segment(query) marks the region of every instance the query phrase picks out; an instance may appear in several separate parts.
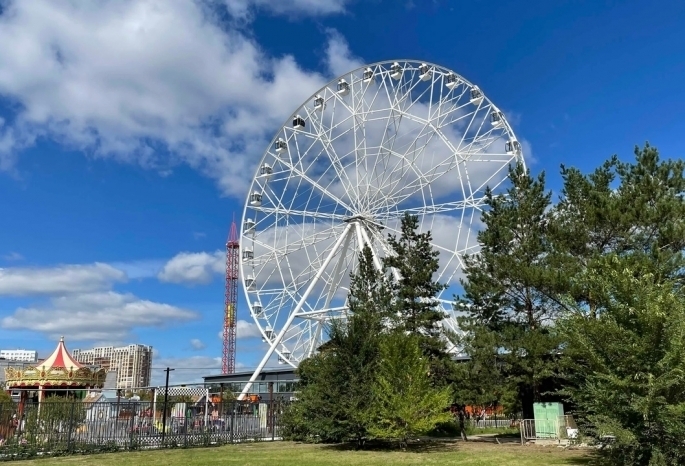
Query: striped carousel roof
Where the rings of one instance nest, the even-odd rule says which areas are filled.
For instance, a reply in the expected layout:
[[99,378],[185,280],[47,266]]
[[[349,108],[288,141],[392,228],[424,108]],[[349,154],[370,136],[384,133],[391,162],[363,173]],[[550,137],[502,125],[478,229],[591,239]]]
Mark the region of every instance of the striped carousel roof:
[[83,365],[76,361],[69,353],[65,346],[64,337],[61,337],[59,342],[56,348],[50,356],[44,360],[36,364],[36,368],[38,368],[45,371],[54,368],[60,368],[74,370],[84,367]]

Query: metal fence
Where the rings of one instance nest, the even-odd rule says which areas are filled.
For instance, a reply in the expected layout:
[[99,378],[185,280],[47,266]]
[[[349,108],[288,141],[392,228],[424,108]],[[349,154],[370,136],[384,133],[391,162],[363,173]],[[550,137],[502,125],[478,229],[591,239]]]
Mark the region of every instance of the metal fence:
[[555,441],[567,440],[574,441],[578,435],[578,428],[572,416],[568,415],[564,415],[554,419],[527,419],[521,420],[520,429],[522,444],[527,441],[550,440],[557,440]]
[[477,429],[480,428],[502,428],[517,427],[519,421],[503,417],[501,418],[477,419],[473,419],[469,421],[470,426]]
[[5,461],[42,456],[92,453],[110,451],[203,446],[250,441],[274,440],[280,436],[281,416],[287,402],[276,399],[268,403],[233,402],[217,403],[204,402],[199,404],[184,403],[132,401],[123,399],[119,402],[107,402],[87,403],[77,400],[19,404],[15,403],[0,403],[0,461]]

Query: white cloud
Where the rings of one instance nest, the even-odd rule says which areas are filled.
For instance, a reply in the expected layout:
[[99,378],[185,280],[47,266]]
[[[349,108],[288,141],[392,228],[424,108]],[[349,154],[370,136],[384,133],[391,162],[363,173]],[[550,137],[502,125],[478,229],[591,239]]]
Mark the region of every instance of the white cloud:
[[203,349],[207,347],[206,346],[200,339],[190,339],[190,344],[193,350],[198,351]]
[[281,0],[277,1],[269,0],[225,0],[225,4],[228,11],[235,17],[242,19],[249,18],[252,9],[260,9],[266,13],[293,16],[316,16],[344,12],[346,3],[350,0]]
[[121,282],[126,281],[126,274],[122,271],[107,264],[98,263],[87,265],[68,265],[51,268],[0,268],[0,295],[18,296],[41,295],[39,294],[56,295],[70,293],[81,293],[107,289],[115,282]]
[[23,329],[41,332],[53,338],[65,335],[74,340],[122,340],[127,338],[136,327],[151,327],[162,328],[168,325],[193,320],[198,317],[196,313],[170,305],[141,299],[131,294],[123,294],[110,291],[108,292],[97,292],[52,298],[48,307],[19,308],[10,316],[3,318],[0,324],[4,329]]
[[217,251],[211,254],[206,252],[194,253],[184,252],[176,255],[165,264],[158,277],[161,281],[173,283],[202,284],[210,282],[214,274],[225,273],[225,254],[221,251]]
[[[0,42],[13,46],[0,48],[0,92],[19,108],[11,124],[3,122],[0,128],[0,168],[10,170],[16,151],[33,144],[37,137],[47,137],[96,157],[110,157],[123,162],[136,163],[164,174],[174,164],[185,163],[214,179],[225,193],[242,197],[259,158],[276,129],[310,95],[328,80],[320,73],[303,70],[291,56],[269,57],[242,27],[219,23],[218,15],[205,3],[155,0],[106,2],[71,2],[57,4],[48,0],[6,2],[0,20]],[[319,14],[340,12],[344,1],[293,0],[286,2],[268,2],[264,0],[241,0],[226,4],[235,14],[262,6],[273,13]],[[331,34],[326,63],[337,69],[347,58],[329,54],[348,53],[340,35]]]
[[262,337],[259,329],[255,323],[243,320],[239,320],[236,324],[237,338],[241,339],[245,338],[258,337]]
[[[169,376],[170,385],[201,383],[203,382],[202,376],[221,374],[222,365],[220,357],[196,356],[181,358],[175,357],[159,358],[155,356],[153,360],[153,367],[151,384],[155,386],[164,386],[166,373],[163,371],[167,367],[174,369]],[[244,369],[245,365],[236,361],[236,370]]]
[[327,29],[329,39],[327,47],[328,67],[334,76],[339,76],[361,67],[365,63],[359,58],[354,56],[350,50],[348,45],[344,38],[340,33],[333,29]]
[[10,252],[2,257],[4,260],[9,261],[19,261],[24,260],[24,257],[20,254],[16,252]]
[[[242,339],[258,337],[262,336],[260,331],[258,327],[254,322],[250,322],[245,320],[238,320],[236,324],[236,339]],[[217,335],[219,339],[223,339],[223,331],[219,331]]]

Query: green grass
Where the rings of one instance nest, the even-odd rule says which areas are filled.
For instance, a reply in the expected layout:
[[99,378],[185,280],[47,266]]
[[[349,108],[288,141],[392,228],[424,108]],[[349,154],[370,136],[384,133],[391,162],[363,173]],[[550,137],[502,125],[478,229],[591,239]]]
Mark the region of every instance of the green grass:
[[238,465],[310,466],[361,465],[445,465],[470,466],[543,466],[588,465],[589,455],[581,451],[566,451],[556,447],[521,446],[513,443],[500,445],[487,442],[451,442],[436,442],[411,447],[406,451],[392,451],[378,450],[356,451],[347,447],[301,444],[286,442],[270,442],[181,450],[165,450],[142,452],[127,452],[87,456],[78,456],[4,463],[17,466],[64,466],[68,465],[91,466],[193,466]]

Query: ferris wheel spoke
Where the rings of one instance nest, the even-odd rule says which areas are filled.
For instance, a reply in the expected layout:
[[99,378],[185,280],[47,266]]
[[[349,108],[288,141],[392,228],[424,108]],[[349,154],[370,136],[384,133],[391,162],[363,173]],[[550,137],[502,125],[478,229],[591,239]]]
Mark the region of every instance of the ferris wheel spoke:
[[265,207],[267,206],[256,207],[251,210],[262,213],[267,215],[272,214],[278,214],[279,216],[283,216],[291,218],[296,217],[306,219],[320,219],[344,221],[348,216],[333,213],[313,211],[291,209],[281,205],[281,208],[273,207]]
[[483,197],[479,198],[472,198],[468,200],[427,205],[421,207],[407,208],[403,208],[376,215],[375,219],[382,221],[388,221],[401,219],[406,214],[422,216],[426,216],[450,212],[461,211],[468,208],[472,208],[480,210],[486,203],[486,198]]
[[322,187],[319,184],[304,173],[293,166],[281,160],[286,166],[288,166],[292,173],[297,176],[302,180],[307,182],[311,186],[315,188],[321,192],[321,194],[343,207],[349,212],[355,212],[351,207],[329,191],[326,190]]

